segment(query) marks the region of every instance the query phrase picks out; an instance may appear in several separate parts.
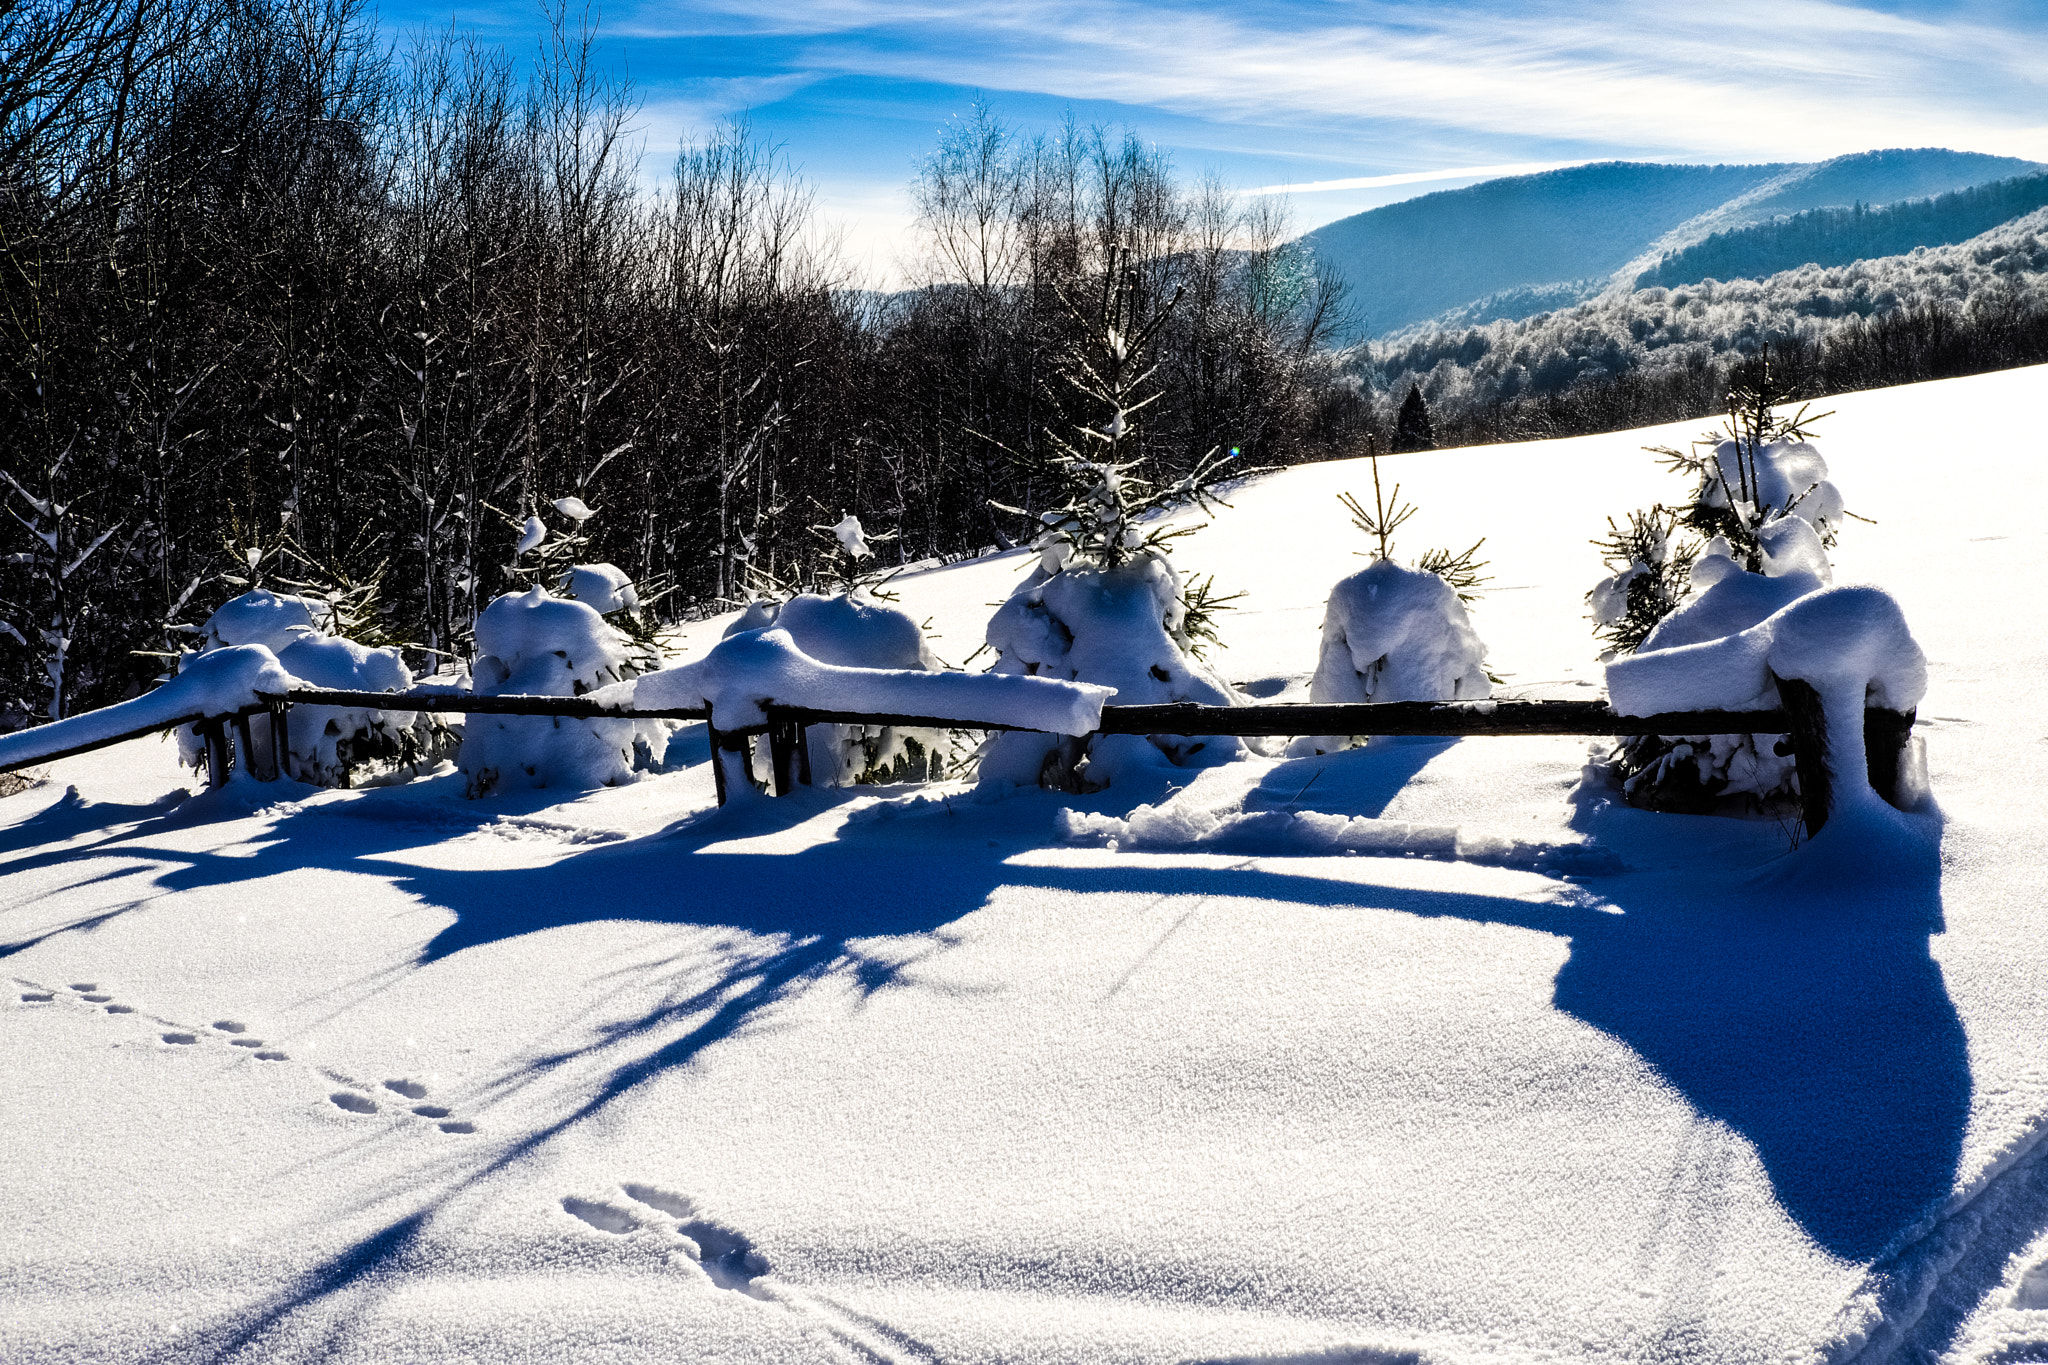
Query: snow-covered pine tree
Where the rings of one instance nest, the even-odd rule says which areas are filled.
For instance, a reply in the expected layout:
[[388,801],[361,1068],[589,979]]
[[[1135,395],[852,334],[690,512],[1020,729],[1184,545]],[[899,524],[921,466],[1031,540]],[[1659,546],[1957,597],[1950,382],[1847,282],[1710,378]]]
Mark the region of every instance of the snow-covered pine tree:
[[1418,383],[1411,383],[1411,387],[1399,410],[1392,450],[1397,453],[1433,450],[1436,446],[1431,419],[1427,404]]
[[[1120,703],[1240,704],[1238,695],[1197,657],[1182,579],[1170,560],[1171,542],[1198,527],[1168,528],[1153,515],[1189,503],[1208,512],[1218,483],[1245,473],[1231,465],[1237,453],[1212,449],[1181,479],[1157,486],[1141,476],[1140,414],[1161,396],[1151,386],[1153,343],[1181,295],[1152,311],[1143,307],[1141,279],[1124,248],[1110,249],[1093,310],[1067,305],[1081,337],[1065,353],[1059,373],[1085,415],[1068,433],[1045,430],[1050,456],[1034,466],[1055,485],[1057,505],[1037,515],[1036,564],[991,620],[985,638],[998,657],[992,669],[1113,685]],[[1242,750],[1231,737],[1099,736],[1092,743],[1013,731],[991,740],[979,768],[984,783],[1019,786],[1041,783],[1069,790],[1101,790],[1125,771],[1226,762]],[[1200,602],[1212,607],[1219,599],[1206,590]],[[1029,516],[1024,509],[996,504],[1003,511]]]
[[[1350,493],[1338,495],[1357,528],[1373,540],[1367,567],[1339,581],[1330,591],[1310,698],[1315,703],[1476,700],[1489,696],[1494,679],[1485,667],[1486,648],[1471,625],[1465,608],[1485,579],[1485,562],[1476,557],[1484,538],[1462,551],[1429,550],[1410,568],[1395,560],[1393,534],[1420,510],[1402,501],[1398,483],[1388,495],[1383,490],[1376,449],[1370,452],[1375,502],[1369,509]],[[1305,736],[1291,747],[1296,754],[1331,752],[1364,742],[1360,736]]]
[[[1604,660],[1745,630],[1794,600],[1833,581],[1827,554],[1847,513],[1822,456],[1808,439],[1810,426],[1828,414],[1780,411],[1797,399],[1772,369],[1767,345],[1753,365],[1751,381],[1731,387],[1723,430],[1706,432],[1688,451],[1650,446],[1670,470],[1694,480],[1691,498],[1680,507],[1631,512],[1625,528],[1609,520],[1609,536],[1595,542],[1610,573],[1586,595]],[[1626,737],[1607,752],[1600,764],[1631,804],[1673,812],[1779,811],[1797,800],[1797,774],[1793,760],[1778,753],[1775,734]]]

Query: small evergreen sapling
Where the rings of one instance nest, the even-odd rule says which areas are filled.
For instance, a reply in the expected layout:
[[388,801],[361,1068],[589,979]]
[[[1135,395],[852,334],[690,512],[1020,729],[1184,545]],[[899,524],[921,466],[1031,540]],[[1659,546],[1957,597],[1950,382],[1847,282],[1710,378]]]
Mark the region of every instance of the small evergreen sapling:
[[[1320,703],[1477,700],[1485,698],[1500,680],[1485,668],[1485,646],[1471,626],[1466,609],[1485,579],[1477,554],[1484,538],[1459,553],[1443,549],[1426,552],[1413,568],[1395,560],[1394,533],[1420,510],[1401,499],[1399,484],[1388,495],[1380,478],[1377,450],[1371,450],[1374,502],[1369,509],[1349,492],[1337,495],[1357,527],[1372,540],[1369,566],[1332,586],[1322,624],[1317,667],[1310,685],[1310,700]],[[1289,751],[1298,755],[1336,751],[1365,742],[1357,735],[1318,735],[1299,738]]]
[[[1810,426],[1828,414],[1780,411],[1794,396],[1771,371],[1767,346],[1753,368],[1754,381],[1731,388],[1723,430],[1707,433],[1688,451],[1649,446],[1670,470],[1694,480],[1687,504],[1630,513],[1626,527],[1609,520],[1609,535],[1593,542],[1610,574],[1586,594],[1603,662],[1658,645],[1662,624],[1730,579],[1776,579],[1775,588],[1744,592],[1751,613],[1774,610],[1785,596],[1811,590],[1830,580],[1825,550],[1834,545],[1844,511],[1823,459],[1809,442]],[[1708,813],[1737,800],[1750,809],[1777,810],[1796,796],[1796,769],[1776,748],[1776,735],[1632,736],[1613,746],[1604,763],[1630,803],[1666,810]]]
[[[1032,462],[1035,476],[1055,482],[1055,506],[1039,514],[1031,545],[1039,560],[990,622],[987,638],[999,671],[1074,679],[1116,687],[1121,701],[1234,705],[1240,700],[1198,657],[1216,640],[1215,615],[1236,595],[1217,595],[1212,579],[1197,586],[1184,581],[1170,559],[1172,542],[1200,526],[1170,528],[1154,515],[1189,504],[1206,513],[1221,505],[1214,492],[1223,481],[1253,472],[1235,466],[1238,450],[1210,449],[1179,479],[1156,483],[1143,476],[1140,415],[1162,395],[1148,389],[1157,367],[1149,360],[1155,339],[1182,295],[1177,293],[1148,317],[1127,250],[1111,249],[1093,311],[1086,314],[1061,295],[1080,332],[1060,365],[1060,378],[1086,414],[1067,434],[1046,429],[1050,458]],[[1233,738],[1102,736],[1089,743],[1013,732],[996,736],[983,753],[983,782],[1010,785],[1042,784],[1069,790],[1098,790],[1130,774],[1188,765],[1224,761],[1242,751]],[[1026,509],[992,504],[1026,517]]]

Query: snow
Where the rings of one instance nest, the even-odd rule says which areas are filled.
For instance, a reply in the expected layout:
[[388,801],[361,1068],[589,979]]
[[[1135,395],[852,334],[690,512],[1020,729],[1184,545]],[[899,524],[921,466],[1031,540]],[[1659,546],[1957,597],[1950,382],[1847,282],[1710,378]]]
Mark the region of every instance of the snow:
[[[995,653],[994,672],[1083,681],[1112,689],[1118,705],[1189,703],[1212,706],[1237,704],[1237,693],[1187,648],[1180,574],[1164,553],[1144,551],[1115,568],[1070,561],[1067,543],[1047,534],[1038,563],[1004,601],[986,627],[985,642]],[[1244,750],[1233,737],[1104,736],[1091,743],[1081,770],[1083,784],[1096,788],[1112,785],[1120,775],[1229,761]],[[996,736],[983,755],[980,772],[985,797],[1036,784],[1055,742],[1049,735],[1014,733]],[[1105,480],[1116,474],[1105,466]]]
[[[147,739],[51,764],[48,782],[0,800],[0,1049],[8,1062],[0,1180],[0,1360],[1370,1361],[2018,1361],[2042,1355],[2048,1322],[2048,938],[2039,929],[2048,837],[2034,691],[2048,663],[2048,477],[2035,428],[2048,383],[2040,368],[1830,400],[1827,452],[1860,512],[1782,655],[1830,634],[1815,686],[1864,675],[1895,705],[1914,689],[1881,587],[1926,658],[1921,723],[1935,808],[1838,819],[1794,852],[1777,824],[1634,811],[1577,786],[1587,744],[1564,738],[1410,740],[1312,757],[1169,769],[1086,797],[1027,789],[984,805],[961,786],[810,791],[716,809],[701,725],[677,735],[677,769],[607,789],[507,789],[473,802],[458,771],[354,792],[246,782],[192,795],[169,747]],[[1486,540],[1495,578],[1469,612],[1507,695],[1598,697],[1603,676],[1580,598],[1607,515],[1671,496],[1644,444],[1684,442],[1693,424],[1567,441],[1392,458],[1437,541]],[[1250,596],[1223,618],[1215,675],[1261,699],[1300,699],[1315,667],[1325,588],[1358,568],[1337,492],[1360,485],[1360,465],[1301,466],[1247,485],[1174,559]],[[1013,552],[892,583],[940,656],[964,659],[1037,556]],[[730,617],[677,632],[680,658],[707,660]],[[776,652],[772,631],[727,646]]]
[[1817,448],[1807,441],[1783,440],[1765,443],[1746,459],[1736,441],[1725,439],[1714,446],[1710,467],[1719,477],[1709,479],[1700,500],[1707,506],[1728,507],[1733,499],[1762,510],[1789,513],[1822,529],[1839,528],[1844,504],[1840,491],[1828,480],[1829,468]]
[[588,606],[603,617],[618,611],[639,611],[639,600],[636,588],[630,576],[616,566],[608,563],[573,565],[567,573],[567,595]]
[[[1014,675],[922,672],[912,669],[849,667],[823,662],[798,647],[791,631],[779,626],[743,632],[727,638],[701,660],[642,676],[632,685],[635,704],[650,709],[694,707],[709,704],[714,722],[722,729],[740,729],[765,723],[767,703],[829,711],[851,711],[1022,726],[1069,735],[1087,734],[1100,723],[1101,708],[1112,689],[1086,684]],[[617,688],[606,697],[626,695]]]
[[[1485,649],[1455,591],[1439,576],[1380,559],[1339,581],[1330,591],[1322,628],[1318,665],[1310,686],[1310,701],[1325,703],[1478,700],[1491,696],[1491,684],[1484,669]],[[1335,750],[1347,746],[1346,736],[1304,737],[1303,752]]]
[[278,594],[258,588],[237,596],[215,611],[201,629],[202,648],[238,645],[259,645],[277,654],[303,633],[321,631],[332,623],[327,604],[305,597]]
[[0,736],[0,765],[12,766],[33,761],[54,752],[100,742],[140,729],[163,727],[192,716],[223,716],[258,704],[257,692],[280,693],[288,690],[291,678],[272,651],[259,644],[227,645],[190,658],[181,672],[164,684],[140,697],[44,726],[20,730]]
[[[479,714],[467,717],[459,758],[471,795],[483,796],[512,786],[590,788],[627,783],[664,760],[670,727],[662,721]],[[476,695],[574,696],[619,683],[631,675],[625,638],[586,601],[555,598],[538,586],[524,593],[500,595],[477,619],[474,688]]]

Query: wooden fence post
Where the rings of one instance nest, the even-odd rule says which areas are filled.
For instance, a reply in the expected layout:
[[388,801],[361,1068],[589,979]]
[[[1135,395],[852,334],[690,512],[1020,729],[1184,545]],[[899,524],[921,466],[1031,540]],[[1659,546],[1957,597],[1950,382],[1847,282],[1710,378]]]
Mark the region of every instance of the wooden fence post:
[[199,731],[205,742],[208,767],[208,782],[210,787],[217,788],[225,786],[228,780],[231,757],[226,734],[226,719],[222,717],[209,717],[199,722]]
[[1917,714],[1914,709],[1902,712],[1872,709],[1865,709],[1864,734],[1868,776],[1872,787],[1888,804],[1900,809],[1900,791],[1906,759]]
[[812,784],[805,729],[798,715],[787,708],[772,706],[766,707],[774,796],[787,796],[798,782],[807,786]]
[[1789,739],[1800,784],[1802,815],[1808,839],[1815,836],[1825,824],[1832,809],[1832,780],[1823,706],[1819,693],[1807,682],[1772,675],[1790,725]]
[[272,760],[271,781],[288,775],[289,729],[289,702],[287,698],[281,698],[268,703]]

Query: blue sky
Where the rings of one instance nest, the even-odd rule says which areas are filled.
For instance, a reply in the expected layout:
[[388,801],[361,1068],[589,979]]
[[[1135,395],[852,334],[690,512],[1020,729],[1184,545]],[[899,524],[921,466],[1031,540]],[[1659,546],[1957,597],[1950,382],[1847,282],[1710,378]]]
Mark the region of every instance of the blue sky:
[[[1212,170],[1246,190],[1288,184],[1296,223],[1305,228],[1400,198],[1516,169],[1611,158],[1714,162],[1808,160],[1878,147],[1939,145],[2048,160],[2048,4],[1701,0],[1684,3],[1391,3],[1266,0],[1166,4],[1140,0],[1015,0],[986,4],[918,0],[615,0],[595,13],[607,60],[624,68],[639,92],[650,169],[666,164],[678,143],[727,115],[748,114],[817,188],[822,210],[845,225],[850,252],[874,275],[890,272],[890,245],[908,224],[905,186],[942,125],[981,92],[1012,123],[1047,127],[1071,110],[1082,122],[1127,125],[1166,149],[1184,173]],[[543,21],[538,0],[383,0],[378,13],[387,37],[452,21],[521,55],[532,50]]]

